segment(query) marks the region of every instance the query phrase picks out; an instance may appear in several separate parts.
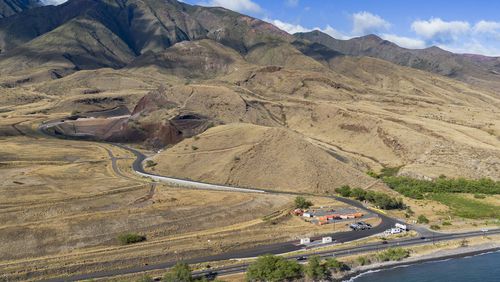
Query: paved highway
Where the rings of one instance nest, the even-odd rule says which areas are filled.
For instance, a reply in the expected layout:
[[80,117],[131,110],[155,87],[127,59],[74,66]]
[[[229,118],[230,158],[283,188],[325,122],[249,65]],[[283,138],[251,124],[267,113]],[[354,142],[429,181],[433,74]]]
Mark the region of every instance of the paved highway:
[[[491,235],[496,234],[500,234],[500,229],[494,229],[487,232],[478,231],[459,233],[437,235],[430,238],[421,239],[421,238],[404,239],[391,241],[386,244],[379,243],[373,243],[360,246],[339,249],[334,251],[320,251],[312,253],[308,255],[303,255],[287,256],[288,259],[296,259],[303,256],[307,258],[313,255],[318,255],[321,257],[338,257],[345,256],[372,251],[377,251],[393,247],[400,247],[417,245],[422,244],[430,244],[442,241],[482,236],[486,234]],[[131,268],[103,271],[91,273],[69,276],[62,278],[49,279],[43,281],[50,282],[56,282],[73,281],[102,278],[111,277],[122,275],[142,272],[151,270],[166,269],[175,265],[176,261],[172,261],[158,264],[137,266]],[[225,254],[185,260],[183,261],[190,264],[222,260],[235,259],[242,258],[251,253],[255,254],[247,257],[254,257],[258,255],[272,253],[274,252],[262,252],[256,251],[244,252],[238,252],[243,256],[232,256]],[[204,271],[193,272],[194,276],[202,276],[213,272],[219,274],[232,274],[245,272],[249,264],[243,263],[234,266],[219,268],[208,269]],[[303,249],[300,245],[298,248],[290,249],[290,251]]]
[[[467,238],[489,235],[500,234],[500,229],[494,229],[487,232],[478,231],[450,234],[443,234],[428,238],[423,239],[419,238],[409,239],[404,239],[391,241],[386,244],[378,243],[367,244],[362,246],[341,249],[333,251],[327,251],[315,252],[314,254],[294,256],[287,257],[288,259],[295,260],[299,257],[309,258],[310,256],[317,255],[324,258],[333,257],[339,257],[372,251],[378,251],[393,247],[405,247],[423,244],[433,244],[437,242],[449,240]],[[245,272],[249,264],[245,263],[237,265],[213,269],[209,269],[192,273],[196,277],[200,277],[211,273],[215,273],[218,275],[224,275],[241,273]],[[490,251],[498,251],[500,248],[497,248]],[[438,259],[444,259],[443,257]]]
[[[133,163],[132,168],[134,172],[144,177],[150,178],[156,181],[161,181],[179,187],[239,192],[252,193],[287,194],[295,194],[262,189],[256,189],[226,186],[199,182],[163,176],[147,173],[144,169],[142,164],[147,157],[139,151],[121,144],[111,144],[126,150],[134,154],[136,158]],[[201,263],[203,262],[255,257],[264,254],[282,254],[303,249],[304,246],[300,245],[298,241],[291,241],[260,246],[250,249],[241,250],[215,255],[185,260],[188,263]],[[333,252],[319,253],[315,253],[324,256],[352,254],[356,252],[363,252],[378,249],[386,248],[395,244],[402,246],[424,243],[431,238],[435,241],[482,235],[481,232],[472,232],[456,234],[442,234],[419,228],[419,231],[425,231],[425,236],[433,236],[425,240],[419,239],[412,239],[396,241],[392,243],[382,245],[378,244],[365,245],[360,247],[346,249]],[[166,262],[152,265],[140,265],[135,267],[90,273],[49,280],[53,282],[58,281],[70,281],[108,277],[152,270],[169,268],[174,265],[176,261],[170,256],[166,255]],[[381,219],[381,223],[377,226],[369,230],[341,232],[337,232],[330,235],[339,243],[349,242],[355,240],[378,234],[391,227],[396,223],[401,221],[389,217],[381,213],[375,213]],[[332,198],[363,210],[367,213],[374,213],[373,211],[369,211],[362,203],[349,199],[339,197],[331,196]],[[64,137],[51,135],[48,129],[62,122],[45,123],[40,127],[40,131],[47,135],[55,137]],[[122,174],[117,168],[116,163],[116,159],[110,150],[107,150],[112,160],[114,170],[120,175]],[[229,271],[244,271],[247,265],[241,265]],[[490,231],[497,232],[500,230]]]

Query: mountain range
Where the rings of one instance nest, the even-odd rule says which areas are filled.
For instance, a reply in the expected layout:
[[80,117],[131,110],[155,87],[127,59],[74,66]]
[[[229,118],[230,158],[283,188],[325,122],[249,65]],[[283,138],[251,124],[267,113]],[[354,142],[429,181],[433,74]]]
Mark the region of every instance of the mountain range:
[[417,50],[405,49],[389,41],[382,39],[375,35],[371,35],[345,40],[335,39],[324,33],[319,31],[314,31],[306,33],[299,33],[295,34],[296,38],[302,39],[321,44],[344,54],[354,56],[367,56],[384,60],[403,66],[409,67],[434,73],[476,85],[485,87],[492,90],[498,89],[500,85],[500,58],[469,54],[457,54],[435,47]]
[[0,19],[8,17],[29,9],[42,6],[42,3],[38,0],[1,0],[0,3]]
[[[71,0],[61,5],[30,8],[0,20],[0,92],[3,105],[0,109],[3,113],[17,111],[26,114],[71,114],[84,117],[85,113],[125,107],[130,115],[121,119],[93,119],[91,125],[76,121],[71,130],[78,130],[99,140],[137,143],[156,150],[168,148],[159,155],[155,169],[163,174],[213,182],[255,187],[323,191],[344,184],[366,187],[372,182],[365,172],[386,167],[401,167],[400,174],[421,178],[433,178],[439,175],[500,178],[500,99],[496,91],[499,83],[500,59],[475,55],[454,54],[435,47],[422,50],[407,50],[373,35],[347,40],[338,40],[318,31],[291,35],[266,22],[222,8],[194,6],[172,0]],[[271,162],[274,157],[277,161],[263,170],[262,164]],[[198,165],[210,161],[211,166]],[[69,128],[60,127],[62,133]]]

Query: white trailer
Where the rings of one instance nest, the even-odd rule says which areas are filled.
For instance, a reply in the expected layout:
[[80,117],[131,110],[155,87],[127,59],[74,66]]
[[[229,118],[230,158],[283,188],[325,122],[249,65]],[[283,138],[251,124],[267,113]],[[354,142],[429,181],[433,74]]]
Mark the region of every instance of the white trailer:
[[390,231],[391,234],[398,234],[402,232],[403,231],[399,228],[391,228]]
[[311,213],[303,213],[303,217],[310,218],[312,217]]

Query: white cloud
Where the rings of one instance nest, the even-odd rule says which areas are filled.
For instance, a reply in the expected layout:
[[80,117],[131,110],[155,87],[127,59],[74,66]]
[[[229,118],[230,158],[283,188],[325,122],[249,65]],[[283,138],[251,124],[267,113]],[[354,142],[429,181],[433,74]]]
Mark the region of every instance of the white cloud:
[[297,7],[299,3],[299,0],[286,0],[285,4],[287,5],[285,6],[292,7]]
[[273,24],[274,25],[280,29],[292,34],[300,32],[308,32],[312,30],[307,28],[306,28],[298,24],[294,24],[285,22],[279,20],[263,19],[266,21]]
[[481,20],[474,25],[473,30],[476,36],[483,36],[490,37],[497,40],[500,40],[500,22],[490,21]]
[[318,27],[314,28],[314,30],[318,30],[327,34],[334,38],[344,40],[352,38],[352,36],[350,36],[346,35],[329,25],[328,25],[323,29],[322,29]]
[[380,36],[384,39],[392,42],[402,47],[412,49],[421,49],[426,47],[426,42],[422,40],[414,38],[407,37],[395,35],[396,34],[381,34]]
[[211,0],[207,2],[202,2],[198,4],[205,6],[210,6],[223,7],[234,11],[243,12],[249,12],[258,13],[262,12],[262,8],[256,3],[251,0]]
[[318,27],[312,28],[307,28],[299,24],[294,24],[278,20],[264,19],[266,21],[274,25],[280,29],[286,31],[286,32],[291,34],[303,32],[309,32],[314,30],[318,30],[327,34],[337,39],[347,39],[352,38],[338,31],[331,26],[329,25],[323,28]]
[[365,11],[359,12],[352,15],[353,24],[353,28],[352,33],[355,35],[365,35],[371,33],[375,33],[386,30],[390,28],[391,24],[379,16]]
[[446,42],[453,41],[457,40],[460,36],[465,34],[470,31],[471,28],[469,23],[465,21],[451,21],[447,22],[439,18],[432,18],[429,20],[422,20],[414,21],[411,26],[412,30],[418,35],[429,41],[440,42]]
[[42,0],[41,2],[45,5],[52,5],[56,6],[61,4],[67,2],[67,0]]

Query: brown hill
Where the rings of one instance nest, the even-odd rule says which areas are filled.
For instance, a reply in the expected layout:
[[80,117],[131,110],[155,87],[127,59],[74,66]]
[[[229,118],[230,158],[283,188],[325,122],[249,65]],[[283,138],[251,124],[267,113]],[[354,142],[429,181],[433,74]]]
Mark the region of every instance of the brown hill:
[[213,128],[194,138],[187,139],[173,147],[155,156],[153,160],[159,164],[153,170],[158,173],[214,183],[220,183],[246,187],[256,187],[284,191],[323,192],[327,191],[332,192],[335,187],[344,184],[364,187],[373,182],[371,178],[336,159],[323,150],[303,140],[301,136],[282,129],[264,127],[247,124],[231,124]]
[[[2,41],[11,49],[0,56],[0,86],[9,94],[3,112],[56,114],[103,110],[125,105],[133,115],[120,120],[78,121],[79,132],[97,139],[139,143],[156,149],[174,144],[203,132],[206,128],[225,124],[242,123],[278,128],[285,138],[300,139],[306,147],[312,146],[348,167],[362,173],[387,167],[402,166],[401,173],[418,177],[456,176],[500,178],[499,99],[495,93],[464,82],[371,57],[345,55],[322,44],[304,39],[295,40],[270,24],[220,8],[206,8],[169,1],[135,0],[124,3],[107,0],[73,0],[59,7],[45,7],[34,9],[0,22],[0,32],[19,30],[21,34]],[[20,31],[33,31],[19,19],[38,25],[38,17],[29,19],[22,15],[36,12],[37,16],[53,14],[53,21],[40,21],[40,35]],[[290,166],[302,167],[307,157],[290,159]],[[269,142],[267,150],[281,154],[279,142]],[[26,95],[33,95],[35,102],[21,106]],[[249,171],[247,175],[237,174],[243,178],[258,175],[259,170]],[[148,25],[155,26],[156,37],[148,33]],[[309,180],[307,187],[314,190],[315,184]],[[15,99],[17,93],[25,93],[19,100]],[[227,140],[227,147],[234,141],[232,137]],[[159,17],[150,16],[154,10]],[[40,50],[30,53],[23,50]]]

